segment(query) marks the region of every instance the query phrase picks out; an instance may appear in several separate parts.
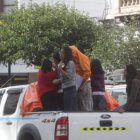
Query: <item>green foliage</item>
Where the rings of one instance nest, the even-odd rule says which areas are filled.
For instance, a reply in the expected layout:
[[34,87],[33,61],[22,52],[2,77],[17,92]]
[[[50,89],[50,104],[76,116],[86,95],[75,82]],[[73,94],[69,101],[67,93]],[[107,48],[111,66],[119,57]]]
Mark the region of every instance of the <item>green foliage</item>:
[[[139,20],[133,18],[128,21],[125,18],[124,25],[125,26],[120,26],[114,22],[110,24],[106,23],[106,24],[100,26],[100,29],[102,30],[97,30],[100,32],[96,32],[95,36],[96,40],[93,45],[94,46],[92,52],[88,53],[90,56],[90,58],[95,58],[101,60],[105,70],[112,70],[117,69],[124,68],[126,64],[130,64],[131,63],[135,65],[136,65],[136,67],[140,68],[140,24]],[[136,35],[137,33],[137,37]]]
[[[20,9],[16,8],[9,13],[1,16],[2,24],[0,24],[0,61],[3,61],[5,63],[10,61],[10,62],[14,63],[17,59],[21,58],[29,65],[31,64],[40,65],[43,58],[47,56],[47,57],[51,57],[54,52],[58,50],[63,46],[68,45],[75,45],[83,52],[90,57],[90,59],[94,58],[99,59],[102,63],[105,70],[112,70],[118,68],[124,68],[126,64],[131,63],[135,64],[136,66],[140,68],[140,22],[139,17],[133,17],[130,19],[126,18],[124,21],[124,26],[119,26],[114,22],[110,24],[97,25],[92,19],[75,9],[67,7],[65,4],[57,4],[52,6],[43,4],[41,5],[33,4],[29,4],[28,8],[22,7]],[[138,34],[136,38],[136,30]]]
[[33,64],[40,65],[42,58],[51,56],[53,52],[54,52],[60,48],[65,45],[74,45],[78,46],[80,50],[84,52],[86,50],[91,50],[92,46],[92,43],[95,39],[94,35],[94,31],[97,27],[93,20],[84,15],[78,11],[72,8],[70,8],[63,4],[57,4],[53,6],[42,4],[41,6],[36,4],[32,5],[31,3],[28,8],[22,7],[20,9],[16,8],[9,13],[2,16],[2,20],[3,24],[0,27],[0,47],[1,45],[0,52],[4,55],[0,59],[2,60],[14,62],[17,60],[15,59],[23,58],[27,64]]

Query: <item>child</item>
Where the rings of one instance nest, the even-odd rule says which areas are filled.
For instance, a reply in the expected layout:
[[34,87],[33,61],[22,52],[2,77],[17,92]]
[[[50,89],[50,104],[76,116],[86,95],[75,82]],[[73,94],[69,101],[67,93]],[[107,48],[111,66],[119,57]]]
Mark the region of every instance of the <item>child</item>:
[[93,59],[91,62],[91,72],[92,72],[91,76],[91,80],[92,94],[93,102],[94,106],[94,110],[103,110],[101,111],[105,110],[105,100],[104,95],[105,91],[104,78],[104,72],[101,65],[100,61],[96,59]]

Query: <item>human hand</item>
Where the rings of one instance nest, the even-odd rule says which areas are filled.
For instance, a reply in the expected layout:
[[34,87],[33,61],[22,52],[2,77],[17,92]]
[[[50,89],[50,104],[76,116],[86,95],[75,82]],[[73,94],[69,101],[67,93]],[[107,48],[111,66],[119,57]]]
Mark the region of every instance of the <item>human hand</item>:
[[80,86],[78,89],[78,93],[80,93],[82,91],[83,87],[84,86]]
[[119,113],[124,113],[125,111],[123,108],[119,110]]
[[62,68],[64,65],[64,64],[61,60],[59,64],[58,63],[58,68]]
[[60,83],[60,79],[55,79],[51,82],[54,84],[59,84]]

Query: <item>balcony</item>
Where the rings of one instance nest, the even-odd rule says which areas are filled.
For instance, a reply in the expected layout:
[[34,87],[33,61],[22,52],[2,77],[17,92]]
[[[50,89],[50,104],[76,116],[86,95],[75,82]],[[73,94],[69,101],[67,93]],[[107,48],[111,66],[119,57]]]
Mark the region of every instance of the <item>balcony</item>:
[[140,0],[115,0],[115,6],[112,14],[113,14],[115,18],[129,15],[133,15],[140,14]]
[[121,0],[120,3],[121,1],[121,5],[119,6],[124,7],[137,6],[139,6],[140,2],[140,0]]

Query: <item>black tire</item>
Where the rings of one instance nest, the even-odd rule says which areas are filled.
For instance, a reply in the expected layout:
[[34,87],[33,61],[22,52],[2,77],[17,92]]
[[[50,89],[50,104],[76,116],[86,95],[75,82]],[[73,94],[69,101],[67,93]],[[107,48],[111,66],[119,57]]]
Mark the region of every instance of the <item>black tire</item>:
[[38,129],[32,124],[26,124],[28,125],[23,126],[20,131],[18,135],[17,140],[41,140],[41,139]]

